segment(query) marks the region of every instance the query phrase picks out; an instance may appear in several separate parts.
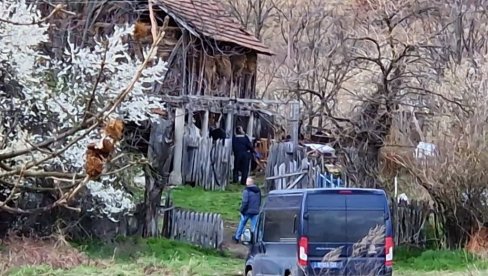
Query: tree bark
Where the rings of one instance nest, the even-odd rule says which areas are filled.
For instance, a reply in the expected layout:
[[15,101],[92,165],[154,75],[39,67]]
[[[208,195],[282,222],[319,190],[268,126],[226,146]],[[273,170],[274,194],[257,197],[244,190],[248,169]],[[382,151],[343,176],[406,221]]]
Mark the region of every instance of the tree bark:
[[144,169],[146,181],[144,203],[144,216],[143,237],[153,237],[158,236],[158,213],[161,203],[161,196],[164,189],[168,183],[169,177],[170,167],[172,160],[174,147],[173,142],[173,125],[172,121],[161,118],[151,124],[151,132],[149,144],[148,157],[150,164],[145,166]]

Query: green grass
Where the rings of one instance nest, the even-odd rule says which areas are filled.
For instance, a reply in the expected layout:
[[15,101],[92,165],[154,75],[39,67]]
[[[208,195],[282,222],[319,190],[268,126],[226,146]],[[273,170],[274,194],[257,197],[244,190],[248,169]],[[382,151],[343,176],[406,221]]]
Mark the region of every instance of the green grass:
[[225,254],[217,251],[198,248],[181,242],[163,239],[154,239],[128,238],[119,240],[112,244],[104,244],[97,242],[93,242],[83,245],[74,245],[87,254],[92,260],[96,260],[92,264],[79,266],[69,270],[53,269],[47,266],[23,267],[13,269],[9,271],[8,275],[102,275],[235,275],[243,269],[244,264],[243,260],[232,258]]
[[469,269],[472,270],[484,270],[488,269],[488,262],[477,257],[462,250],[424,250],[416,248],[399,247],[395,249],[394,262],[394,268],[399,270],[410,271],[457,271]]
[[[47,266],[23,267],[11,270],[9,275],[60,275],[65,276],[80,275],[236,275],[243,270],[244,260],[233,258],[224,253],[199,248],[180,242],[162,239],[123,238],[109,245],[96,242],[75,245],[97,262],[67,270],[53,269]],[[461,250],[450,251],[446,250],[424,250],[416,248],[398,247],[395,250],[394,266],[395,274],[400,276],[413,275],[430,276],[439,275],[446,276],[469,275],[488,275],[488,262],[480,259]],[[241,197],[242,186],[230,186],[227,191],[205,191],[200,188],[193,188],[184,186],[173,189],[172,193],[174,202],[176,206],[196,211],[221,213],[226,222],[237,222]]]
[[[425,250],[403,247],[398,247],[395,251],[395,270],[401,272],[421,271],[425,272],[442,271],[484,270],[488,269],[488,262],[478,258],[461,250],[452,251],[446,250]],[[241,197],[242,186],[231,186],[229,190],[225,191],[205,191],[200,188],[193,188],[185,186],[173,190],[173,198],[176,206],[202,212],[214,212],[222,214],[224,220],[228,222],[238,222],[238,213]]]
[[204,212],[220,213],[225,221],[235,223],[239,221],[239,211],[243,186],[232,185],[225,191],[206,191],[201,188],[194,188],[187,186],[177,187],[172,190],[172,194],[175,206],[195,211]]

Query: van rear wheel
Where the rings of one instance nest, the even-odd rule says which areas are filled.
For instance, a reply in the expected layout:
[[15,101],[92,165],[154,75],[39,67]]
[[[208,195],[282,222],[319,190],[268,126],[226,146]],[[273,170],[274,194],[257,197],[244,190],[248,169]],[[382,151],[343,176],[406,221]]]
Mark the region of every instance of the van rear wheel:
[[253,276],[253,274],[252,270],[248,270],[246,274],[246,276]]

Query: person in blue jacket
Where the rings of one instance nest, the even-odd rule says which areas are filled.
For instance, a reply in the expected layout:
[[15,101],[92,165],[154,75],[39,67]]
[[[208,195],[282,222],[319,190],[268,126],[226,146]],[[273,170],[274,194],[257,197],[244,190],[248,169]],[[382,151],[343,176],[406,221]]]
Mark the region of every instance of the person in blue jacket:
[[261,192],[259,188],[254,182],[253,178],[250,177],[246,179],[246,187],[243,192],[242,196],[242,200],[240,210],[240,221],[237,229],[235,234],[233,238],[236,243],[238,243],[240,239],[246,225],[249,220],[251,221],[251,231],[254,232],[258,221],[260,208],[261,204]]
[[238,182],[239,171],[241,174],[240,184],[245,185],[249,172],[251,159],[253,155],[254,149],[250,140],[246,135],[242,127],[238,126],[236,129],[236,134],[233,138],[232,142],[232,146],[234,155],[233,182],[236,183]]

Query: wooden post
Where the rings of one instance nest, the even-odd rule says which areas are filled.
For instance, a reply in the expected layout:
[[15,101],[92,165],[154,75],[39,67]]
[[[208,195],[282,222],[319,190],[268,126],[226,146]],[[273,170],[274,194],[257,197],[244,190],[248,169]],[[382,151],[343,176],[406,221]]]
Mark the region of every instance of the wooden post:
[[173,185],[182,185],[182,163],[183,143],[185,120],[185,107],[180,107],[176,109],[175,116],[175,129],[174,136],[175,143],[173,165],[173,169],[170,175],[169,179],[169,183]]
[[225,109],[227,113],[226,114],[226,134],[227,138],[225,143],[226,145],[230,142],[230,146],[226,148],[229,162],[224,166],[226,166],[225,171],[226,171],[224,180],[225,179],[226,179],[225,183],[228,183],[229,176],[231,175],[233,167],[233,157],[234,159],[232,152],[232,140],[234,132],[234,108],[232,104],[229,104]]
[[204,114],[203,121],[202,119],[202,123],[201,136],[205,138],[209,136],[209,114],[210,114],[209,110],[206,110]]
[[[254,115],[252,111],[251,110],[251,114],[249,118],[247,129],[247,135],[249,138],[253,147],[254,147],[254,142],[253,144],[254,139],[253,139],[254,121]],[[252,160],[249,164],[249,172],[251,172],[251,168]],[[254,158],[255,157],[251,158],[254,159]]]
[[[184,111],[188,114],[187,119],[187,127],[190,128],[192,127],[194,123],[193,122],[194,118],[193,117],[194,113],[193,115],[193,110],[190,105],[188,105],[186,111]],[[185,113],[184,117],[186,115]]]
[[227,112],[226,117],[226,133],[227,137],[232,139],[232,138],[234,131],[233,126],[234,114],[234,110],[232,105],[228,105],[226,109]]
[[252,142],[253,141],[253,137],[254,133],[253,134],[254,126],[254,115],[251,111],[251,114],[249,118],[247,129],[247,134],[249,138],[250,138]]
[[183,30],[182,33],[183,44],[182,49],[182,58],[181,58],[183,63],[182,66],[182,90],[180,94],[181,95],[187,95],[189,94],[187,90],[188,89],[187,84],[187,65],[188,37],[186,30]]
[[297,100],[290,102],[290,109],[289,128],[289,132],[291,136],[294,150],[296,150],[296,149],[298,145],[299,122],[300,110],[300,104]]

